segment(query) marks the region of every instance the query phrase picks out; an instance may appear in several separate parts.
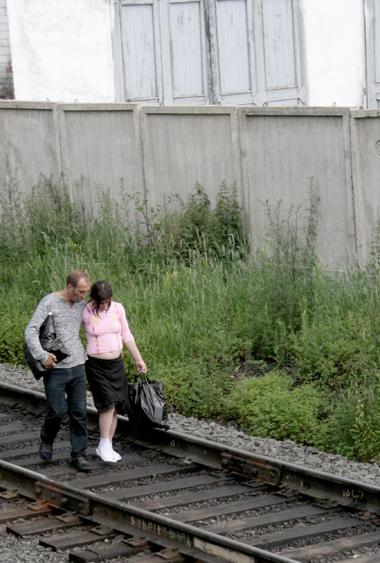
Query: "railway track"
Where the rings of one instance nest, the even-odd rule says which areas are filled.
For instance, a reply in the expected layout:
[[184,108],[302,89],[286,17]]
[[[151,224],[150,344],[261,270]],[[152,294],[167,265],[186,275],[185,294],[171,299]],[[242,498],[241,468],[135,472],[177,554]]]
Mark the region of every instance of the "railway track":
[[48,465],[42,464],[38,456],[39,434],[45,407],[44,395],[3,383],[0,388],[0,525],[5,525],[8,532],[21,538],[38,537],[41,546],[55,550],[68,550],[70,562],[83,563],[119,558],[130,563],[188,562],[213,563],[228,561],[235,563],[263,562],[284,563],[307,562],[380,563],[380,488],[231,448],[176,432],[155,430],[132,441],[129,437],[128,421],[120,416],[117,445],[123,459],[116,464],[106,464],[94,455],[98,438],[96,412],[89,408],[89,431],[90,445],[87,457],[93,468],[89,474],[81,474],[68,466],[70,446],[67,429],[63,427],[55,444],[53,462]]

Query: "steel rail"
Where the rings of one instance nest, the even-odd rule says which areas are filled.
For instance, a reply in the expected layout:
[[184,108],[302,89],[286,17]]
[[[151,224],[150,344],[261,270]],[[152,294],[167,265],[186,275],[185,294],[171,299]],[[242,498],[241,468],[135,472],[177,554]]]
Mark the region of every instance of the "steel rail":
[[[336,502],[341,506],[358,510],[363,510],[380,515],[380,487],[363,482],[339,476],[296,464],[272,458],[175,431],[152,429],[143,439],[144,444],[152,447],[159,448],[165,453],[217,469],[227,469],[264,482],[272,486],[285,487],[315,499],[328,499]],[[12,394],[15,399],[22,399],[26,392],[34,400],[35,404],[46,403],[45,394],[2,382],[0,388]],[[130,428],[128,417],[118,416],[119,422],[118,427],[128,435]],[[92,423],[97,423],[98,414],[95,409],[88,407],[88,415]]]
[[264,482],[270,485],[289,488],[311,498],[328,499],[336,502],[342,506],[370,512],[380,515],[380,487],[352,479],[343,477],[243,450],[174,431],[155,430],[149,434],[149,442],[153,445],[160,445],[163,451],[174,455],[179,451],[191,461],[202,463],[220,469],[227,469]]
[[[106,492],[100,494],[59,482],[40,473],[0,460],[0,486],[4,488],[15,488],[28,498],[37,498],[57,508],[76,511],[86,521],[110,527],[121,533],[133,535],[140,534],[153,544],[180,549],[182,553],[194,558],[194,552],[203,553],[198,560],[211,563],[217,558],[233,563],[300,563],[295,560],[223,536],[120,501],[107,498]],[[358,510],[365,510],[380,515],[380,487],[264,456],[174,431],[152,430],[136,442],[156,451],[216,469],[224,469],[273,486],[287,488],[312,498],[334,500],[337,504]],[[3,400],[12,407],[19,405],[29,412],[41,414],[45,408],[46,396],[38,391],[29,390],[7,383],[0,383],[0,395],[3,391]],[[119,415],[119,428],[126,436],[131,432],[128,418]],[[98,426],[98,413],[94,408],[88,408],[89,424]]]
[[99,523],[104,523],[121,533],[134,534],[138,533],[150,536],[158,544],[162,538],[164,545],[169,540],[181,545],[185,549],[195,549],[207,554],[215,556],[232,563],[259,563],[263,562],[280,563],[300,563],[295,560],[271,553],[224,537],[171,519],[133,506],[126,503],[106,499],[100,495],[89,491],[85,491],[56,481],[36,472],[0,460],[0,486],[4,488],[17,487],[18,492],[27,497],[32,499],[36,497],[54,507],[77,512],[82,518]]

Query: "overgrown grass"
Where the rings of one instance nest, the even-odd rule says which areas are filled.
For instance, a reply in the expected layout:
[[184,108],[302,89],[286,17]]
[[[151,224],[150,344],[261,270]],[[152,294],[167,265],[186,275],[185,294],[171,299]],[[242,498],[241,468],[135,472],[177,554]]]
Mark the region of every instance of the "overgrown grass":
[[[72,202],[64,177],[57,184],[42,176],[28,197],[22,197],[16,176],[8,181],[1,203],[3,211],[0,226],[0,278],[3,300],[0,316],[0,361],[23,365],[23,331],[40,298],[49,292],[62,289],[69,270],[82,267],[88,270],[92,279],[108,279],[114,287],[115,298],[125,305],[131,328],[152,376],[163,380],[168,402],[178,411],[187,415],[231,421],[251,432],[279,439],[290,439],[361,460],[380,459],[380,419],[377,406],[380,384],[379,245],[375,233],[368,270],[350,268],[342,275],[327,273],[319,263],[314,249],[318,225],[318,200],[311,181],[305,208],[267,207],[267,224],[262,248],[255,252],[250,249],[243,225],[236,187],[221,186],[215,208],[211,210],[208,197],[198,184],[189,199],[177,205],[177,211],[169,212],[167,204],[151,210],[142,195],[124,196],[122,204],[116,205],[107,191],[100,192],[97,213],[84,204],[77,195]],[[277,367],[272,374],[249,367],[268,363]],[[125,361],[131,380],[136,376],[132,360],[127,355]]]

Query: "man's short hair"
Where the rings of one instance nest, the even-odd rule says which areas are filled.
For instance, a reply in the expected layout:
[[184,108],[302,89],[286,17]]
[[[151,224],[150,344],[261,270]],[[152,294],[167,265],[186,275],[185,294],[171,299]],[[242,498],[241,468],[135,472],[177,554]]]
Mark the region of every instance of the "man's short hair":
[[76,287],[80,279],[86,279],[89,283],[90,281],[90,277],[88,273],[84,270],[80,269],[78,269],[69,273],[66,279],[66,284],[68,285],[66,286],[71,285],[74,287]]

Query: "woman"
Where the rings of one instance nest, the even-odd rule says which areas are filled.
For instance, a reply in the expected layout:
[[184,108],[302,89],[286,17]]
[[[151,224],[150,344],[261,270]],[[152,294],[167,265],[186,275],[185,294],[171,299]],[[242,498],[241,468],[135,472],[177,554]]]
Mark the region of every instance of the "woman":
[[147,368],[136,345],[134,338],[129,329],[124,308],[120,303],[112,301],[113,290],[109,282],[100,279],[92,285],[90,291],[90,301],[85,307],[82,320],[87,339],[87,349],[86,374],[94,400],[95,406],[99,413],[100,442],[96,450],[97,455],[104,461],[114,463],[120,460],[121,456],[113,450],[112,441],[117,425],[117,413],[122,414],[127,410],[128,402],[128,387],[126,374],[123,361],[123,343],[131,354],[136,363],[137,370],[141,373],[147,373]]

